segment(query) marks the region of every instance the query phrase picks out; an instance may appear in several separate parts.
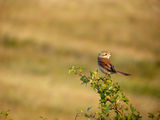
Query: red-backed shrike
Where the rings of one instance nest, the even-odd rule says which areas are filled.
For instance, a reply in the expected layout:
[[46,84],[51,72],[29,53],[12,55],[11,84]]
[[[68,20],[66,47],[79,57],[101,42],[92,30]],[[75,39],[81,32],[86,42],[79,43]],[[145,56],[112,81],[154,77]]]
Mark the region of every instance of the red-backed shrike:
[[98,59],[97,64],[98,62],[98,66],[101,71],[107,75],[111,73],[119,73],[126,76],[129,76],[130,74],[122,72],[116,70],[109,59],[111,55],[110,53],[106,51],[103,51],[98,54],[98,58],[96,59]]

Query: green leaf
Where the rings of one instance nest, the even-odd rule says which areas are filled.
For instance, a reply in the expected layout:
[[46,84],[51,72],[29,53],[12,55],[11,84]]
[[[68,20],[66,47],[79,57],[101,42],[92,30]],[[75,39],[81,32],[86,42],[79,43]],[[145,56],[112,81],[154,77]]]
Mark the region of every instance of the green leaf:
[[128,99],[125,95],[126,94],[122,93],[122,97],[121,98],[124,102],[128,104],[129,100]]
[[82,69],[83,68],[79,67],[77,68],[79,72],[82,72]]
[[156,116],[152,113],[148,113],[148,117],[150,118],[154,118]]
[[69,73],[75,73],[75,66],[73,66],[69,68]]
[[92,107],[93,106],[89,107],[88,106],[87,111],[90,111]]
[[125,110],[128,111],[128,107],[126,107]]
[[81,110],[81,114],[82,113],[85,111]]
[[134,105],[130,104],[130,108],[132,113],[133,113],[137,110],[132,106]]
[[104,93],[102,93],[100,94],[101,98],[101,99],[105,99],[105,97]]
[[111,104],[109,104],[106,108],[104,112],[106,113],[110,112],[108,111],[111,110],[113,105]]

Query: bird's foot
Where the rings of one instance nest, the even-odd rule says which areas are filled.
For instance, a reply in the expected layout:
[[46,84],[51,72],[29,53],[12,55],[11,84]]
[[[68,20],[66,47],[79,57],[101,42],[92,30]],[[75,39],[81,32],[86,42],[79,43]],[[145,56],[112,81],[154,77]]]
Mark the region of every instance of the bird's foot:
[[110,74],[106,74],[104,78],[107,80],[109,80],[111,78]]

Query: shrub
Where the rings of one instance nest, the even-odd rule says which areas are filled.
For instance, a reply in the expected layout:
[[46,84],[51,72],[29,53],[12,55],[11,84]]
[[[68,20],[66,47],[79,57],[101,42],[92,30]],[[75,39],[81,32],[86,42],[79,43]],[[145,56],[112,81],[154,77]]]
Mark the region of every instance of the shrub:
[[10,118],[9,113],[9,111],[0,111],[0,120],[12,120],[14,119]]
[[[95,120],[141,120],[142,118],[141,114],[139,113],[129,101],[129,99],[128,99],[118,83],[113,82],[110,75],[102,77],[100,76],[98,76],[98,71],[94,72],[90,72],[89,76],[83,73],[81,68],[76,66],[72,66],[69,70],[69,73],[73,73],[80,76],[80,80],[82,81],[82,84],[89,84],[92,89],[100,96],[99,103],[99,111],[94,113],[92,112],[90,112],[91,107],[90,107],[85,111],[86,112],[82,111],[76,115],[75,120],[79,117],[84,117],[88,118],[88,120],[94,119]],[[150,112],[148,117],[154,119],[152,118],[157,118],[157,120],[159,119],[160,114],[157,114],[155,115],[151,113]]]

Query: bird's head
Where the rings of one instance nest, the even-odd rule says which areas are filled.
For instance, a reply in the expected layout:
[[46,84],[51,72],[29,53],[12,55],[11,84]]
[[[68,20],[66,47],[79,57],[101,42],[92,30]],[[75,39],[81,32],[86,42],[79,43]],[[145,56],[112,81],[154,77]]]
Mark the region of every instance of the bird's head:
[[110,52],[106,51],[101,51],[98,55],[98,57],[102,58],[106,58],[109,59],[111,55]]

